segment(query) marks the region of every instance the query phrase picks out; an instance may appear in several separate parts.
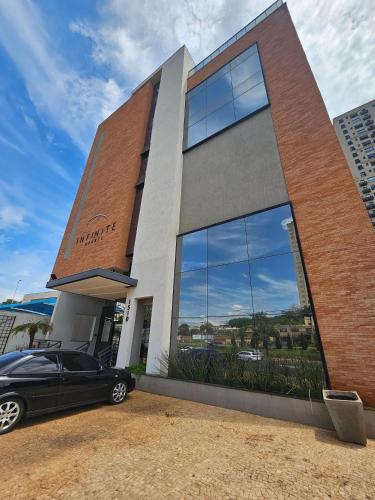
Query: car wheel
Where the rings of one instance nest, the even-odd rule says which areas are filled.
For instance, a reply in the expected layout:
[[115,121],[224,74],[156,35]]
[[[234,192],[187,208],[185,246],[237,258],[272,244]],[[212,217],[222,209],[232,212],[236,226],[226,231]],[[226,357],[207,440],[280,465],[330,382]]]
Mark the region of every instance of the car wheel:
[[123,402],[126,398],[128,393],[128,389],[127,384],[124,380],[118,380],[112,387],[110,394],[109,400],[111,404],[119,404]]
[[0,401],[0,435],[12,431],[22,417],[24,412],[24,404],[21,399],[15,398],[10,397]]

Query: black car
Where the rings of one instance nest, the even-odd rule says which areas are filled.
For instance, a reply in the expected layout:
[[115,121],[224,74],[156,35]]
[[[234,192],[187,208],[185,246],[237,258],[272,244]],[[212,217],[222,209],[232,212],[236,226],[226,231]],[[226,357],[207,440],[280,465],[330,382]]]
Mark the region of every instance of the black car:
[[12,352],[0,356],[0,435],[11,431],[22,418],[93,403],[108,401],[112,404],[122,403],[135,386],[135,381],[127,370],[108,368],[101,365],[97,359],[87,353],[69,350],[32,349]]

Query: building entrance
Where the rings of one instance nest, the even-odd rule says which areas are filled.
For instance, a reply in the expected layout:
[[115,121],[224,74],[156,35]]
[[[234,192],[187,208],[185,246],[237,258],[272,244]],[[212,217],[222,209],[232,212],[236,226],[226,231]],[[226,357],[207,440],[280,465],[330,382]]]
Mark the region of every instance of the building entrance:
[[146,363],[147,359],[148,349],[149,343],[150,329],[152,310],[152,302],[143,304],[143,320],[141,332],[140,360],[140,363]]
[[97,356],[105,349],[111,346],[114,332],[114,328],[115,324],[114,320],[115,308],[115,304],[103,307],[102,315],[101,318],[97,337],[94,351],[94,355]]

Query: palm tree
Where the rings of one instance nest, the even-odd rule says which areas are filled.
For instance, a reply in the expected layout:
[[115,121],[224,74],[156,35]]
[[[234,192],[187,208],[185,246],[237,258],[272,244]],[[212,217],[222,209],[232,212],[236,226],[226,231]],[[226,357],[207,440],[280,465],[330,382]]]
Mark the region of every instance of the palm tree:
[[35,336],[39,329],[44,335],[45,335],[53,330],[53,325],[40,320],[41,321],[30,322],[23,324],[18,325],[12,329],[12,333],[15,334],[26,330],[29,336],[29,348],[32,348]]

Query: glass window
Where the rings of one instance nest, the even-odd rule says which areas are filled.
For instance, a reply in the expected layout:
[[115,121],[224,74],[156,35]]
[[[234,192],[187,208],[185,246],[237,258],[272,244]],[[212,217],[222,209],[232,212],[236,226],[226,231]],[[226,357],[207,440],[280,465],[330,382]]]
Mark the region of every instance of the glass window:
[[204,317],[207,313],[207,284],[206,269],[201,270],[182,272],[180,280],[179,313],[179,317]]
[[64,372],[65,371],[75,372],[80,371],[97,371],[100,366],[99,362],[94,358],[86,354],[82,353],[61,353],[61,359]]
[[261,72],[261,68],[258,54],[256,53],[239,64],[231,70],[232,81],[233,87],[237,87],[239,85],[250,76],[256,73]]
[[[290,206],[286,205],[224,223],[179,238],[177,252],[182,251],[181,268],[176,271],[171,346],[168,369],[170,377],[244,388],[278,392],[281,374],[286,384],[281,393],[291,394],[299,387],[299,394],[311,394],[310,387],[304,389],[300,387],[301,381],[295,377],[295,369],[309,361],[308,385],[312,382],[316,396],[321,395],[322,379],[319,346],[312,316],[302,261],[298,248],[296,232]],[[238,354],[244,351],[250,353],[245,357]],[[200,265],[202,269],[186,270]],[[306,385],[306,377],[301,384]],[[258,381],[257,374],[262,375]]]
[[207,136],[210,136],[232,124],[235,120],[233,101],[232,101],[227,104],[223,106],[209,115],[207,117]]
[[244,93],[239,97],[234,100],[234,103],[236,120],[239,120],[244,117],[267,104],[268,100],[264,83],[261,83],[248,91]]
[[187,147],[189,147],[205,139],[207,135],[206,130],[206,119],[204,119],[188,127],[187,134]]
[[[255,312],[265,312],[274,314],[297,307],[301,306],[298,293],[297,269],[303,274],[303,270],[301,262],[297,260],[294,253],[253,260],[250,264],[253,302]],[[300,286],[304,288],[305,284],[301,282]]]
[[[211,113],[215,110],[221,107],[225,104],[233,100],[231,80],[230,73],[228,73],[215,81],[211,84],[206,87],[207,110],[207,114]],[[190,111],[190,105],[189,108]]]
[[212,266],[248,260],[245,224],[244,219],[237,219],[237,220],[211,227],[207,232],[207,241],[208,251],[207,255],[208,259],[208,266]]
[[185,235],[182,240],[182,253],[181,270],[182,272],[197,269],[205,268],[207,265],[207,230],[203,230],[192,233]]
[[202,119],[205,116],[206,112],[205,92],[202,91],[190,97],[189,104],[189,121],[190,125],[191,125]]
[[[269,318],[304,310],[309,307],[309,298],[291,209],[288,204],[214,226],[181,237],[182,256],[180,269],[176,273],[174,317],[174,331],[179,330],[179,325],[193,324],[195,329],[207,327],[213,342],[222,337],[230,344],[234,326],[232,318],[249,318],[264,312]],[[188,329],[184,325],[182,328],[188,337]],[[247,324],[247,335],[251,335],[250,328]],[[204,337],[194,337],[197,342]],[[245,330],[241,330],[241,336],[245,335]],[[280,318],[274,321],[279,324]]]
[[200,320],[196,318],[180,318],[178,322],[177,331],[177,344],[180,350],[185,353],[189,354],[189,349],[200,347],[202,347],[207,333],[207,324],[206,320]]
[[268,104],[268,100],[256,43],[193,89],[187,93],[187,114],[185,136],[185,147],[188,148],[200,142]]
[[240,96],[242,95],[249,90],[263,82],[263,76],[261,72],[258,72],[246,79],[237,86],[233,88],[233,95],[235,99]]
[[19,351],[14,351],[16,352],[9,352],[0,356],[0,369],[1,369],[25,356],[25,354]]
[[284,206],[269,210],[245,218],[248,241],[249,254],[251,259],[268,256],[286,253],[291,251],[295,251],[298,249],[292,214],[289,205]]
[[239,262],[241,263],[230,264],[223,266],[208,268],[208,316],[228,316],[248,314],[252,311],[249,270],[248,262]]
[[34,357],[30,360],[26,361],[12,371],[12,375],[26,375],[30,374],[51,373],[57,372],[59,369],[58,367],[57,356],[53,354],[46,354],[44,355],[39,355]]

